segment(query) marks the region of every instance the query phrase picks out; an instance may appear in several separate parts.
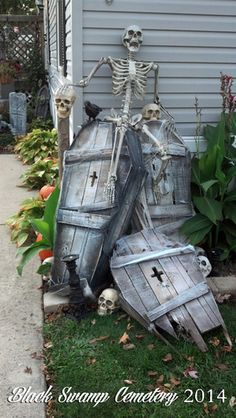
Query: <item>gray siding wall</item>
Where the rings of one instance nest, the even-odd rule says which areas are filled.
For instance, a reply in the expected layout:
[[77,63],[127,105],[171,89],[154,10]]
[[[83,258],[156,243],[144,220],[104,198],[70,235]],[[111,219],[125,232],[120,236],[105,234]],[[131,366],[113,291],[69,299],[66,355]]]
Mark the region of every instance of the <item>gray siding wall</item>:
[[[125,27],[131,24],[137,24],[144,30],[144,41],[137,58],[157,62],[160,66],[159,92],[162,103],[175,118],[177,127],[184,138],[191,144],[195,131],[195,120],[194,99],[197,95],[202,111],[202,123],[213,123],[218,120],[221,104],[219,75],[221,71],[236,76],[236,0],[113,0],[110,6],[105,0],[66,0],[66,38],[67,78],[74,83],[78,83],[82,76],[86,76],[102,56],[125,57],[127,52],[121,44],[121,35]],[[78,96],[73,112],[72,121],[72,133],[78,131],[77,127],[83,120],[83,102],[88,99],[104,108],[103,114],[108,113],[111,106],[119,111],[121,104],[121,97],[113,97],[111,93],[111,76],[110,69],[104,65],[96,74],[89,86],[84,89],[76,89]],[[51,58],[50,77],[53,92],[59,83],[63,81],[58,72],[56,54],[56,0],[48,0],[50,13],[50,38]],[[143,102],[135,100],[133,104],[134,113],[138,112],[144,104],[152,101],[153,81],[153,74],[150,73],[146,96]]]
[[[121,35],[124,28],[131,24],[138,24],[144,30],[144,41],[137,58],[157,62],[160,66],[159,92],[162,102],[175,118],[179,131],[183,136],[190,137],[194,135],[195,123],[194,99],[197,95],[202,111],[202,122],[214,122],[218,119],[221,104],[219,75],[221,71],[236,76],[236,0],[230,0],[123,0],[114,0],[110,6],[103,0],[83,0],[83,51],[84,57],[83,72],[86,76],[101,56],[121,57],[126,55],[126,51],[120,44]],[[85,90],[83,100],[91,99],[107,111],[110,107],[120,108],[120,98],[111,97],[111,81],[109,68],[103,67]],[[151,77],[147,89],[148,93],[143,103],[134,101],[135,111],[152,100],[153,79]]]

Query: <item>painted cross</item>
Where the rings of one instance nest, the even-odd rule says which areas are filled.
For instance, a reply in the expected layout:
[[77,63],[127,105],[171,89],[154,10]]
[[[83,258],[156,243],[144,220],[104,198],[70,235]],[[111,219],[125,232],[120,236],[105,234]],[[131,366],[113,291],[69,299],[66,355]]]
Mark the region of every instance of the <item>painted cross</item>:
[[152,267],[153,273],[151,276],[151,277],[155,277],[160,281],[158,282],[163,283],[163,280],[161,276],[163,275],[163,271],[160,270],[159,272],[156,267]]
[[98,179],[97,174],[96,176],[96,172],[95,170],[91,176],[90,174],[91,182],[91,187],[93,187],[96,179]]

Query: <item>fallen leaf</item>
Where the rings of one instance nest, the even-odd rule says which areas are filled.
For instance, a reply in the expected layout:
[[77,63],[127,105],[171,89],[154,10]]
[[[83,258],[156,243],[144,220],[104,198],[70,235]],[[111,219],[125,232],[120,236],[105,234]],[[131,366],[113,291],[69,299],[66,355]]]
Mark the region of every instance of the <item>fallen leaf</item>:
[[210,340],[209,343],[215,347],[219,346],[220,344],[220,340],[216,337],[212,337],[214,338]]
[[236,404],[236,398],[233,396],[232,396],[229,401],[229,405],[232,409]]
[[161,359],[165,362],[169,362],[173,360],[173,358],[171,354],[172,353],[167,353],[169,354],[166,354],[164,358]]
[[164,383],[164,387],[170,389],[171,388],[171,384],[170,383],[166,383],[165,385]]
[[134,349],[135,347],[135,345],[131,343],[127,343],[129,344],[125,344],[123,345],[123,349],[127,351],[130,350]]
[[28,374],[32,374],[32,368],[27,366],[24,370],[24,372]]
[[96,359],[94,358],[89,358],[86,360],[86,364],[88,365],[92,365],[96,363]]
[[213,404],[209,405],[206,403],[204,403],[203,406],[204,412],[208,415],[210,414],[211,415],[215,413],[217,411],[218,407],[216,404]]
[[44,344],[44,346],[47,350],[48,349],[53,347],[53,343],[52,342],[48,342]]
[[173,376],[170,380],[170,382],[173,386],[177,386],[181,384],[181,381],[177,379],[174,377]]
[[224,294],[218,293],[215,297],[216,301],[220,304],[224,303],[224,302],[229,300],[231,298],[231,294]]
[[137,340],[141,340],[146,336],[143,334],[136,334],[135,336]]
[[195,361],[194,360],[194,356],[186,356],[186,359],[191,362]]
[[40,360],[44,358],[44,355],[41,353],[40,353],[35,352],[31,353],[31,358],[38,360]]
[[153,391],[154,389],[155,391],[155,386],[151,384],[149,385],[146,386],[146,387],[149,392]]
[[135,328],[133,327],[135,326],[130,323],[128,323],[127,328],[127,330],[129,330],[133,328]]
[[227,365],[222,363],[215,364],[215,366],[220,370],[228,370],[228,366]]
[[157,383],[163,383],[164,379],[164,375],[159,375],[161,376],[157,379]]
[[151,377],[156,377],[157,376],[157,372],[153,371],[148,371],[148,376]]
[[121,321],[123,319],[127,317],[127,314],[124,314],[120,315],[117,319],[117,321]]
[[192,378],[197,379],[198,377],[198,371],[194,370],[192,367],[188,367],[188,368],[184,370],[183,374],[185,377],[189,377],[188,376]]
[[153,350],[155,347],[155,345],[153,344],[148,344],[147,347],[149,350]]
[[125,332],[124,333],[120,338],[119,340],[119,344],[125,344],[129,341],[130,341],[129,335]]
[[99,341],[103,341],[108,339],[110,337],[108,336],[101,336],[97,337],[89,341],[90,344],[94,344]]
[[124,383],[131,385],[132,384],[138,382],[135,380],[127,379],[123,381],[125,382]]
[[91,322],[92,325],[95,325],[96,323],[96,319],[92,319]]
[[232,350],[232,346],[228,345],[223,345],[225,346],[221,347],[221,351],[224,352],[231,352]]

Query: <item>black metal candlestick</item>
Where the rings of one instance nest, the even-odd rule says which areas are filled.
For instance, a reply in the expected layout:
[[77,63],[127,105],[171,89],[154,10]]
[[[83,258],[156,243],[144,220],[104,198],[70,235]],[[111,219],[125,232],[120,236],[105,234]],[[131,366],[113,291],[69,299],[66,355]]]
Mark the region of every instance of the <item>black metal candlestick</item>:
[[82,289],[81,290],[80,280],[79,276],[76,271],[76,260],[80,257],[77,255],[72,254],[63,257],[61,261],[65,262],[67,268],[69,272],[70,297],[70,303],[73,304],[78,305],[77,308],[79,307],[80,313],[80,319],[85,316],[87,310],[86,309],[86,304]]

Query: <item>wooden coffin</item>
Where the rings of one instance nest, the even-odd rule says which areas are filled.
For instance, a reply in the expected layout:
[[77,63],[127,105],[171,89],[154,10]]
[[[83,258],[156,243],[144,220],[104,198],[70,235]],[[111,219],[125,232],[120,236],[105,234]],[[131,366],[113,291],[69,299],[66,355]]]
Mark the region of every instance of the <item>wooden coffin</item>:
[[[57,217],[56,239],[54,251],[54,264],[52,274],[53,284],[68,283],[68,273],[61,258],[72,253],[80,256],[77,262],[77,272],[81,278],[86,278],[93,290],[101,286],[109,280],[106,274],[107,258],[113,248],[114,242],[125,232],[128,225],[135,200],[142,186],[145,173],[142,163],[141,148],[136,134],[131,131],[127,132],[119,163],[115,203],[110,203],[104,192],[110,166],[114,133],[112,123],[96,121],[85,126],[81,131],[69,150],[65,154],[63,175]],[[137,165],[133,166],[133,161],[137,161]]]
[[122,238],[117,243],[111,261],[111,269],[116,284],[120,291],[121,307],[148,329],[152,331],[158,330],[164,331],[177,338],[179,334],[196,342],[200,350],[207,351],[207,346],[200,335],[222,325],[229,343],[231,344],[222,318],[214,298],[199,268],[193,247],[172,241],[155,229],[148,229]]
[[174,230],[176,231],[182,222],[193,215],[190,186],[191,176],[191,157],[189,152],[182,140],[168,120],[159,120],[157,121],[151,121],[145,124],[153,136],[159,140],[161,144],[165,146],[167,154],[167,159],[162,159],[157,152],[157,148],[146,134],[140,133],[143,156],[146,169],[148,173],[144,188],[137,201],[133,219],[136,230],[156,226],[163,227],[163,232],[165,232],[165,226],[168,225],[169,232],[172,234]]

